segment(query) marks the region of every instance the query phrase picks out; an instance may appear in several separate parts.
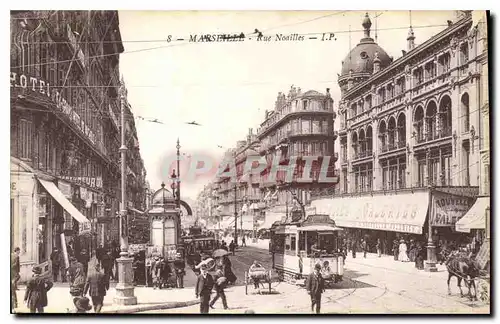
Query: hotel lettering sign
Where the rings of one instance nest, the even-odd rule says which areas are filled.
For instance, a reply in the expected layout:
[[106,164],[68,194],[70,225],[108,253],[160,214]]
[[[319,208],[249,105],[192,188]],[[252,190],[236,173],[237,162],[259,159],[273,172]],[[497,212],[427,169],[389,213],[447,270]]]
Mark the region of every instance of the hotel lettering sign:
[[473,198],[458,196],[451,195],[447,194],[435,193],[432,198],[433,202],[432,214],[431,221],[431,226],[447,227],[452,226],[454,227],[456,222],[471,208],[473,202]]
[[103,189],[102,188],[102,177],[95,177],[97,178],[89,177],[79,177],[65,176],[61,176],[58,178],[66,180],[79,184],[84,184],[93,188]]
[[79,130],[82,133],[90,140],[92,144],[96,145],[96,136],[90,128],[85,123],[78,114],[60,94],[57,90],[51,88],[49,83],[34,77],[29,77],[23,74],[19,74],[15,72],[10,72],[10,84],[11,88],[18,88],[27,89],[48,96],[56,104],[57,110],[63,113]]

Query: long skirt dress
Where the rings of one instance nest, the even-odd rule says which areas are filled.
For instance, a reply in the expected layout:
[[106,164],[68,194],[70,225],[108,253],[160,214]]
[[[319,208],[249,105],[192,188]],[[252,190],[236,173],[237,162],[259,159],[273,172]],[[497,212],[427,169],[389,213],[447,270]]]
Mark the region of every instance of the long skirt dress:
[[409,262],[409,259],[407,253],[407,248],[405,243],[401,243],[399,247],[399,261],[404,262]]

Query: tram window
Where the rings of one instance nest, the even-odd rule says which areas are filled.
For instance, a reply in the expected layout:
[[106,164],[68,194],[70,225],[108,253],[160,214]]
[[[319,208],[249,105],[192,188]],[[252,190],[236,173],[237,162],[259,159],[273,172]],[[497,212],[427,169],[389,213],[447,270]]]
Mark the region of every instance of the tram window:
[[288,235],[286,235],[285,242],[285,250],[289,251],[291,248],[291,237],[288,233]]
[[294,234],[291,238],[291,250],[294,251],[296,250],[296,237]]
[[299,234],[299,240],[298,247],[299,251],[305,251],[305,235],[303,234]]

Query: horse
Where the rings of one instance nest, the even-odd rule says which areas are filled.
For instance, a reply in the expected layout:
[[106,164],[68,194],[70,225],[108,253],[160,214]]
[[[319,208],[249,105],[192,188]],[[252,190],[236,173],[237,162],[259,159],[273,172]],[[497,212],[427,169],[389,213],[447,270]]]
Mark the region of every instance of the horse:
[[[468,289],[468,295],[470,300],[477,300],[477,291],[474,279],[479,276],[479,270],[472,259],[465,254],[461,253],[452,253],[448,255],[446,263],[445,263],[448,273],[447,286],[448,284],[448,295],[451,295],[450,281],[453,276],[457,277],[457,284],[460,290],[460,296],[464,298],[464,295],[461,287],[461,283],[462,279],[463,279]],[[472,296],[471,290],[471,286],[474,287],[474,296]]]

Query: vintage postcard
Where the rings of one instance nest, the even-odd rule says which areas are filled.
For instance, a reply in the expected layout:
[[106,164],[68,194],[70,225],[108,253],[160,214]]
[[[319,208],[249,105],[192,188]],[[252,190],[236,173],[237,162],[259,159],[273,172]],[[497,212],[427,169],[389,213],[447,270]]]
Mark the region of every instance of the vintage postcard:
[[213,314],[490,314],[490,222],[489,15],[488,11],[112,11],[19,10],[10,12],[10,165],[11,313]]

